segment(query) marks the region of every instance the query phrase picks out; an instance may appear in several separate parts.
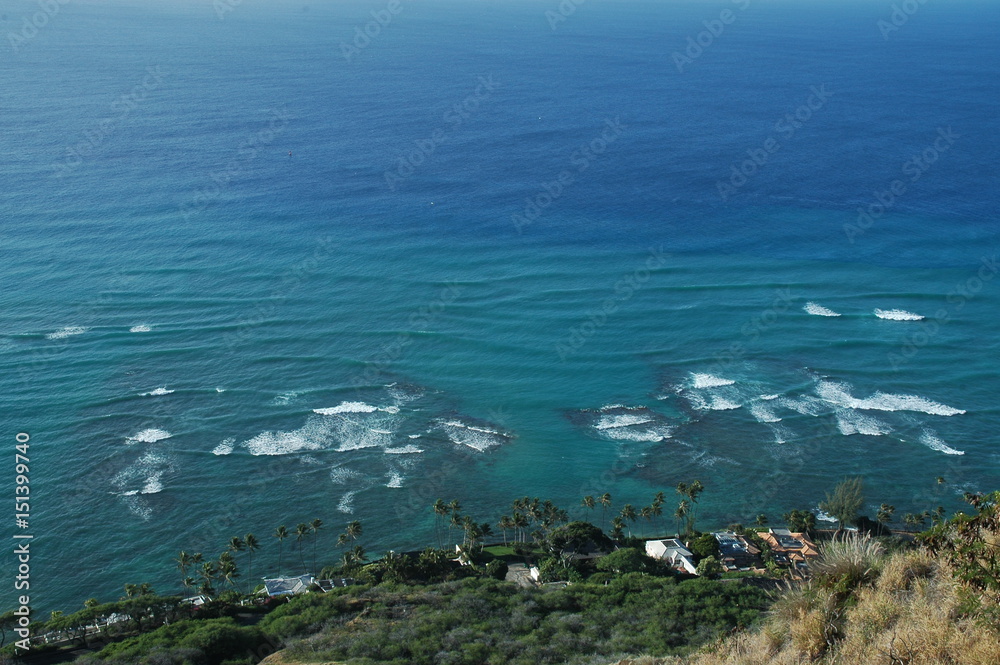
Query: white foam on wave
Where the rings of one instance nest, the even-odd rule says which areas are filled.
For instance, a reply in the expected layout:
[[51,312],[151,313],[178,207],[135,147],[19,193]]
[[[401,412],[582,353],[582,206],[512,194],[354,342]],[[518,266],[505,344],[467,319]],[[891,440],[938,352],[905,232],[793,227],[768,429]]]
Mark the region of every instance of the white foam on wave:
[[408,435],[408,438],[413,439],[421,438],[422,435],[418,433],[419,434],[412,434]]
[[951,455],[965,455],[964,451],[955,449],[949,446],[932,431],[932,430],[926,429],[922,431],[919,439],[921,443],[929,447],[934,450]]
[[151,326],[144,324],[140,324],[131,327],[129,331],[131,333],[144,333],[151,332],[152,329]]
[[690,387],[697,390],[733,385],[736,381],[719,377],[705,373],[690,373]]
[[654,427],[643,429],[618,428],[605,433],[610,438],[615,440],[641,442],[657,442],[666,440],[672,436],[673,430],[671,427],[659,425]]
[[785,444],[793,435],[791,431],[786,427],[782,425],[770,423],[766,424],[773,431],[775,444]]
[[331,468],[330,473],[330,479],[333,484],[342,485],[346,484],[350,480],[364,477],[361,473],[343,466],[336,466]]
[[817,520],[827,522],[834,523],[838,522],[837,518],[830,515],[817,507],[814,511]]
[[712,395],[708,404],[708,409],[716,411],[732,410],[741,408],[741,403],[725,397],[721,395]]
[[54,332],[46,334],[44,338],[52,340],[59,339],[64,339],[71,336],[83,334],[89,330],[89,327],[69,326]]
[[778,404],[783,407],[793,410],[804,415],[817,416],[824,412],[824,404],[821,399],[807,395],[791,398],[793,397],[780,398]]
[[349,491],[344,494],[338,504],[337,509],[339,511],[346,514],[352,514],[354,511],[353,502],[354,504],[354,498],[357,492],[355,491]]
[[836,409],[835,414],[839,430],[843,435],[848,436],[855,434],[860,434],[872,436],[879,436],[888,434],[893,430],[889,425],[873,417],[851,409]]
[[769,405],[764,404],[760,402],[754,402],[749,405],[749,409],[751,413],[758,422],[765,423],[773,423],[780,422],[781,418],[776,415]]
[[300,393],[295,391],[288,391],[278,395],[273,399],[272,404],[279,405],[289,404],[298,397]]
[[144,520],[148,520],[152,517],[153,509],[143,496],[162,492],[164,488],[163,481],[163,476],[174,468],[169,457],[156,452],[148,451],[119,472],[112,479],[112,484],[117,491],[111,492],[121,497],[131,512]]
[[130,437],[126,437],[126,444],[131,445],[137,443],[152,443],[169,438],[172,436],[168,431],[160,429],[151,428],[142,431]]
[[500,432],[489,428],[471,425],[458,420],[440,421],[438,427],[443,430],[450,440],[457,445],[463,445],[474,449],[480,452],[485,452],[490,449],[502,445],[508,438]]
[[314,438],[308,427],[304,427],[297,430],[289,431],[263,432],[243,443],[244,447],[254,456],[271,455],[281,455],[306,451],[320,450],[325,447],[325,441],[320,438]]
[[215,389],[217,393],[222,393],[226,391],[226,389],[221,387],[216,387]]
[[841,314],[813,302],[807,302],[803,307],[804,311],[811,315],[830,317],[839,317]]
[[759,398],[761,400],[768,401],[772,401],[777,399],[781,396],[778,394],[767,394],[765,395],[760,395]]
[[416,454],[423,453],[425,450],[413,445],[407,445],[393,448],[388,448],[383,451],[387,454]]
[[391,472],[388,476],[389,479],[385,486],[388,488],[401,488],[403,485],[403,476],[397,472]]
[[884,310],[876,308],[874,312],[877,317],[881,319],[899,321],[915,321],[924,320],[925,316],[899,309]]
[[163,490],[162,477],[164,472],[160,471],[148,477],[143,487],[140,491],[141,494],[153,494],[161,492]]
[[930,415],[949,416],[964,414],[964,410],[958,409],[914,395],[894,394],[876,392],[868,399],[860,399],[853,397],[850,393],[850,388],[847,384],[829,381],[819,381],[816,386],[816,393],[824,400],[837,406],[854,409],[888,411],[908,411],[925,413]]
[[594,425],[595,429],[602,430],[639,425],[655,422],[655,419],[643,414],[629,413],[624,414],[608,414],[602,415],[598,422]]
[[165,387],[159,387],[150,392],[140,393],[140,396],[159,396],[171,394],[175,392],[175,390],[170,390]]
[[232,453],[236,442],[235,438],[227,438],[214,448],[212,452],[216,455],[228,455]]
[[377,411],[378,407],[361,402],[352,402],[344,401],[334,407],[315,409],[312,412],[322,415],[333,415],[347,413],[371,413]]

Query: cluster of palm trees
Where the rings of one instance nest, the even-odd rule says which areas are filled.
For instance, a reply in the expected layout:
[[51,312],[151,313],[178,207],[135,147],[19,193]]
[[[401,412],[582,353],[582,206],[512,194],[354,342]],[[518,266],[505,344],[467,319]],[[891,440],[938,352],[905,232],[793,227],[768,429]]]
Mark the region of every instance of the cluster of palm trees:
[[697,508],[698,498],[704,490],[703,484],[699,480],[695,480],[691,483],[680,482],[676,487],[676,493],[682,497],[679,503],[674,515],[677,520],[677,530],[679,534],[681,530],[680,527],[682,521],[685,521],[685,532],[690,533],[694,531]]
[[443,499],[438,498],[432,506],[435,516],[435,529],[440,549],[444,547],[441,532],[442,523],[446,523],[449,537],[452,529],[460,529],[463,533],[463,540],[460,547],[465,551],[470,551],[477,546],[483,547],[484,543],[483,539],[492,534],[492,527],[488,522],[478,523],[470,516],[461,514],[461,503],[457,500],[453,500],[449,503],[445,503]]
[[[624,504],[618,514],[612,518],[610,523],[611,529],[610,536],[616,539],[620,539],[626,530],[631,538],[631,525],[640,519],[644,519],[652,523],[653,520],[662,516],[665,499],[663,491],[656,493],[650,505],[638,509],[630,503]],[[598,504],[602,506],[602,525],[607,525],[606,515],[608,510],[613,504],[611,493],[605,493],[597,497],[590,495],[584,496],[581,502],[582,506],[591,510],[595,509]]]
[[[217,593],[217,585],[225,586],[238,591],[242,591],[237,581],[241,576],[236,556],[245,552],[248,579],[253,579],[252,566],[254,553],[261,548],[260,542],[252,532],[242,537],[233,536],[217,559],[207,560],[201,552],[190,553],[182,550],[174,560],[182,575],[182,584],[187,588],[195,588],[203,595],[214,597]],[[272,536],[278,540],[278,570],[280,575],[283,562],[283,541],[291,536],[295,538],[302,570],[306,570],[304,541],[309,537],[313,536],[313,568],[316,569],[318,554],[318,533],[324,524],[321,519],[315,519],[308,523],[299,523],[291,532],[284,524],[277,527]],[[340,534],[337,543],[338,547],[356,541],[362,534],[363,528],[360,521],[355,520],[347,524],[344,533]],[[365,561],[367,557],[362,546],[356,544],[344,556],[345,564]]]
[[526,496],[512,501],[510,515],[503,515],[496,524],[503,531],[505,546],[507,542],[507,531],[513,531],[515,542],[526,542],[529,535],[536,544],[542,542],[552,528],[568,521],[568,513],[548,500],[543,501],[537,497],[532,498]]

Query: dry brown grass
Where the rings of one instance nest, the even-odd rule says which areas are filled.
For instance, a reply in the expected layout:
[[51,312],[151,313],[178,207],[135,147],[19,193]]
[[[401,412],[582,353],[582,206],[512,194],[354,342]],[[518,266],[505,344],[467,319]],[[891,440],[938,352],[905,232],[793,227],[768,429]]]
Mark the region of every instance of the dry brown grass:
[[839,552],[836,567],[827,567],[855,578],[860,571],[862,581],[846,599],[844,594],[814,582],[791,588],[776,602],[767,620],[758,629],[721,640],[680,663],[684,665],[800,665],[806,663],[825,665],[1000,665],[1000,626],[984,621],[983,617],[962,612],[964,592],[948,568],[923,551],[908,551],[873,559],[870,550],[858,552]]

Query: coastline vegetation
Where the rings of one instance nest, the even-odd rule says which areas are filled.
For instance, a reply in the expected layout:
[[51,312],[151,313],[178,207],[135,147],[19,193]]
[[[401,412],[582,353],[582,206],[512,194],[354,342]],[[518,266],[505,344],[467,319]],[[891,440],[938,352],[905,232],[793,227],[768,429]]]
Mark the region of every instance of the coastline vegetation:
[[[365,531],[360,521],[349,522],[337,539],[338,561],[317,544],[322,520],[276,527],[279,569],[285,558],[284,540],[294,537],[291,561],[304,572],[326,562],[316,578],[341,581],[324,592],[270,598],[253,580],[254,555],[262,545],[253,533],[231,537],[217,558],[181,551],[174,560],[183,588],[197,597],[160,596],[147,584],[127,584],[121,599],[106,604],[90,598],[79,611],[33,620],[32,653],[54,663],[77,660],[94,665],[248,665],[281,648],[285,662],[416,663],[606,663],[636,654],[667,663],[839,662],[843,654],[860,654],[856,632],[884,643],[884,658],[849,662],[1000,662],[995,660],[920,661],[921,645],[910,629],[920,606],[944,603],[918,618],[973,654],[987,653],[981,640],[995,639],[1000,611],[1000,494],[965,496],[975,512],[945,519],[943,507],[904,519],[906,526],[933,525],[914,539],[890,535],[895,507],[882,503],[874,521],[860,514],[864,501],[861,479],[845,479],[820,506],[838,521],[838,530],[825,538],[809,579],[793,581],[755,531],[734,523],[728,527],[759,548],[767,573],[724,573],[717,539],[695,529],[701,482],[679,483],[675,526],[697,564],[698,577],[681,573],[662,560],[650,558],[632,528],[645,520],[642,531],[663,534],[665,494],[659,491],[647,507],[624,504],[616,510],[610,494],[583,497],[580,506],[601,519],[598,524],[576,519],[550,501],[521,496],[494,524],[465,514],[459,501],[433,503],[436,545],[420,552],[388,553],[372,562],[360,541]],[[782,516],[790,529],[817,536],[815,514],[797,509]],[[10,612],[0,616],[5,641],[15,618]],[[8,642],[0,651],[4,659],[20,653]],[[755,526],[765,528],[767,515],[756,515]],[[532,566],[539,585],[527,581]]]

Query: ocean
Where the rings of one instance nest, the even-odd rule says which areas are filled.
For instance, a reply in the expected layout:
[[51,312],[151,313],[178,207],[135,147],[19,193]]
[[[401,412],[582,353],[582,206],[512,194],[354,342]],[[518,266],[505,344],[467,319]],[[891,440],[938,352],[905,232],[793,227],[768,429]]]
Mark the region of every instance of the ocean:
[[[0,392],[10,464],[0,481],[13,499],[17,433],[29,436],[30,519],[9,533],[31,536],[31,597],[35,611],[74,610],[87,598],[117,599],[126,583],[150,582],[161,593],[183,592],[172,558],[182,549],[217,556],[232,536],[253,532],[264,545],[253,557],[252,578],[279,573],[275,527],[322,519],[317,535],[283,542],[282,573],[337,559],[336,535],[350,519],[363,521],[362,543],[372,556],[435,544],[433,501],[459,499],[465,512],[493,524],[520,495],[550,499],[578,518],[604,519],[579,506],[583,495],[612,494],[615,510],[668,495],[663,518],[631,526],[641,534],[674,530],[675,484],[702,480],[698,526],[718,526],[817,505],[843,476],[864,476],[868,514],[885,501],[902,513],[961,506],[962,493],[1000,488],[997,417],[1000,281],[997,277],[998,13],[989,2],[455,2],[22,2],[0,6],[2,253]],[[0,556],[5,606],[15,607],[17,560]]]

